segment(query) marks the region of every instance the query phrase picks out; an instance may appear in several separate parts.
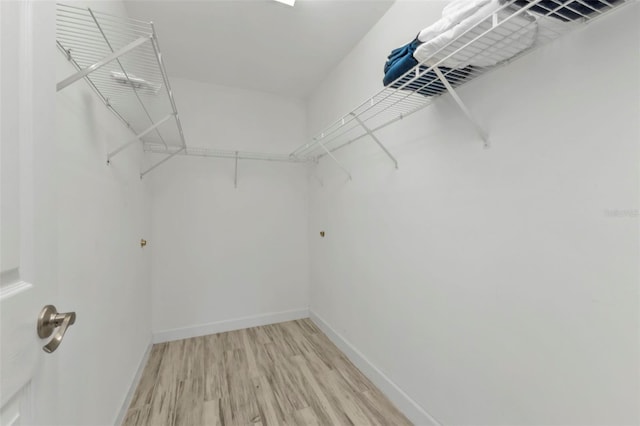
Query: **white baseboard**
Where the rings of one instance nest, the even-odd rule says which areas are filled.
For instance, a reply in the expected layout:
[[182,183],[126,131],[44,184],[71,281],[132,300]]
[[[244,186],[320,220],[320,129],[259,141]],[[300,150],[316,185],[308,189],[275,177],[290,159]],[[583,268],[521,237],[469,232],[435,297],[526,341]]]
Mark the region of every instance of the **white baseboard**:
[[310,318],[349,359],[353,364],[379,388],[395,405],[404,415],[416,425],[433,426],[441,426],[439,422],[432,417],[428,412],[415,401],[373,364],[357,349],[341,335],[333,329],[330,325],[315,312],[310,311]]
[[310,317],[308,308],[299,309],[265,314],[204,324],[155,332],[153,334],[153,343],[159,343],[212,334],[277,323]]
[[130,386],[119,412],[113,425],[120,425],[124,422],[127,411],[140,380],[144,369],[148,361],[153,344],[150,340],[144,352]]

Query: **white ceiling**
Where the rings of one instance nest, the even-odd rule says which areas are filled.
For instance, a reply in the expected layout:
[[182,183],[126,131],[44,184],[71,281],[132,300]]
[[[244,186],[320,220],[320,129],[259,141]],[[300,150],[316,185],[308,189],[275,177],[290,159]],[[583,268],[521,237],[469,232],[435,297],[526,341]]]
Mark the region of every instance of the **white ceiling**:
[[322,81],[324,77],[355,45],[389,8],[394,0],[297,0],[294,8],[271,0],[147,1],[126,0],[125,4],[130,17],[154,21],[169,76],[186,78],[199,81],[274,93],[285,96],[304,98]]

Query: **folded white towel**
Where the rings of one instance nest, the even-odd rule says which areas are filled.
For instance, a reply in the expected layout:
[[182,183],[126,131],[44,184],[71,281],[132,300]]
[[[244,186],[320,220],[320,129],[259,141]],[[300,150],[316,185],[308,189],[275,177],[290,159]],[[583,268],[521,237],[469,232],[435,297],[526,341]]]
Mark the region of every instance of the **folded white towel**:
[[[512,57],[531,46],[536,39],[537,27],[535,20],[529,13],[523,12],[501,25],[499,29],[490,33],[479,42],[474,43],[456,53],[456,50],[486,31],[492,28],[493,24],[492,15],[496,14],[499,22],[512,15],[516,11],[509,7],[504,8],[499,0],[454,0],[445,7],[442,19],[420,32],[418,39],[423,42],[414,53],[414,57],[420,62],[427,60],[426,65],[433,65],[444,59],[439,65],[454,68],[461,68],[471,65],[483,67],[493,66]],[[454,40],[457,40],[449,46],[446,46]]]
[[465,19],[475,14],[481,8],[491,2],[491,0],[453,0],[447,4],[443,10],[441,18],[435,23],[421,31],[418,35],[419,42],[428,42],[436,37],[452,28]]

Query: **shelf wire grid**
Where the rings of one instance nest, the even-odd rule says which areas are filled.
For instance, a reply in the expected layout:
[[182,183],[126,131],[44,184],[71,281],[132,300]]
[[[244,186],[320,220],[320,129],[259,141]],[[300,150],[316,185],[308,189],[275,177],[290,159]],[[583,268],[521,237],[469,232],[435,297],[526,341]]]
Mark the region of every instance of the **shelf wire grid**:
[[149,40],[83,77],[105,104],[125,125],[138,135],[170,115],[174,116],[174,120],[167,120],[141,138],[144,143],[159,143],[165,147],[186,146],[180,121],[157,42],[157,38],[152,23],[134,19],[115,16],[80,7],[62,4],[56,4],[56,45],[78,71],[83,70],[101,61],[106,57],[142,38]]
[[[508,0],[498,9],[479,21],[383,89],[325,128],[322,132],[290,154],[294,158],[316,161],[321,158],[368,135],[361,123],[375,132],[426,107],[447,90],[434,71],[437,66],[453,87],[459,87],[493,69],[511,62],[529,52],[631,1],[627,0],[549,0],[532,0],[521,6],[516,5],[517,0]],[[507,58],[492,66],[474,66],[473,63],[482,63],[498,55]],[[528,47],[522,49],[519,40],[532,34],[535,38]],[[467,66],[456,68],[445,67],[448,61],[463,61]]]

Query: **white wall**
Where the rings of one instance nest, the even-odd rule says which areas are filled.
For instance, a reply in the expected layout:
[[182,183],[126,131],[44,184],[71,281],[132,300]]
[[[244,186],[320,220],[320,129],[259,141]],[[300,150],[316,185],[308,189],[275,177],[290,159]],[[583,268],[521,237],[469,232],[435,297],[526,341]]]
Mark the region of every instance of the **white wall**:
[[[114,424],[141,360],[151,340],[150,264],[148,251],[140,248],[139,240],[150,235],[149,218],[150,214],[147,182],[139,179],[142,151],[140,146],[133,147],[115,157],[111,166],[106,165],[106,153],[131,138],[132,134],[102,103],[84,81],[78,81],[57,94],[56,129],[55,142],[57,150],[59,292],[56,306],[62,311],[76,310],[78,320],[69,330],[60,348],[53,356],[59,358],[59,401],[60,425],[95,425]],[[76,71],[57,51],[57,82]],[[123,15],[124,11],[121,2],[94,4],[97,10]]]
[[[339,159],[352,169],[353,181],[349,183],[330,160],[322,160],[318,172],[324,179],[324,188],[312,183],[310,206],[311,309],[419,405],[442,424],[601,424],[638,424],[639,416],[638,240],[639,159],[639,4],[635,4],[460,89],[460,94],[491,134],[492,148],[484,151],[480,140],[447,95],[422,112],[382,130],[378,136],[398,158],[400,169],[395,172],[389,160],[371,141],[363,140],[338,152]],[[410,40],[418,30],[437,18],[442,2],[398,2],[315,92],[309,103],[309,127],[314,133],[380,88],[383,62],[390,49]],[[413,419],[424,424],[428,418],[413,410]],[[318,238],[319,230],[326,230],[326,239]]]
[[[239,161],[238,188],[234,188],[234,160],[178,156],[149,174],[153,186],[152,236],[149,247],[152,253],[153,313],[153,329],[157,341],[208,333],[266,321],[281,320],[306,314],[308,307],[308,288],[307,189],[306,166],[299,164]],[[266,94],[216,86],[180,79],[171,79],[188,146],[281,153],[291,152],[307,135],[304,103]],[[235,322],[246,317],[255,317],[251,320]]]

